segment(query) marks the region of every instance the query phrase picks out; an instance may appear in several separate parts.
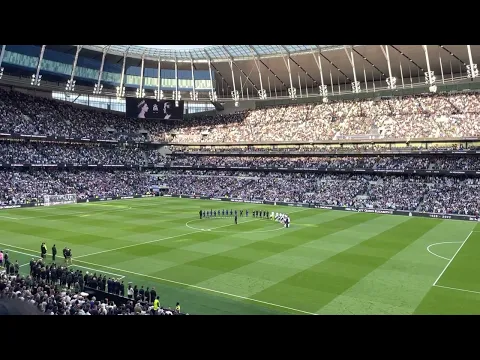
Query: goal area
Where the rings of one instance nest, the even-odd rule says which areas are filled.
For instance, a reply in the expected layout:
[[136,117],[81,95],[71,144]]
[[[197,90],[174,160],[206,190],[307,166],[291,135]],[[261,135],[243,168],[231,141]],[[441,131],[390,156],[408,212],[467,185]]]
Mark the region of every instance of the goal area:
[[44,206],[64,205],[65,204],[73,204],[77,203],[77,195],[75,194],[65,194],[63,195],[44,195]]

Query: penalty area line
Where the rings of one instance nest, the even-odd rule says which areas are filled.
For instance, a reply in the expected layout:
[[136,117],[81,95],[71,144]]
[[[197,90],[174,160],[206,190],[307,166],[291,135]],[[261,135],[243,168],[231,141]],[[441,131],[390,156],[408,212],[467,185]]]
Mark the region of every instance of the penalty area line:
[[450,265],[454,259],[460,251],[464,245],[473,233],[473,231],[470,231],[470,232],[461,244],[455,253],[452,257],[448,262],[445,267],[439,275],[433,284],[433,286],[436,286],[437,283],[447,269]]
[[464,289],[451,287],[440,285],[434,285],[432,286],[437,287],[447,289],[459,291],[471,293],[480,294],[480,291],[476,291]]

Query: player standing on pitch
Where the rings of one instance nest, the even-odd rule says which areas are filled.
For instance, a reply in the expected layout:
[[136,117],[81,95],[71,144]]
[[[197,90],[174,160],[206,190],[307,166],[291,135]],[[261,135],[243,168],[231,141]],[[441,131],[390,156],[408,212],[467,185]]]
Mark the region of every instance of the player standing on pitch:
[[66,252],[65,261],[66,259],[67,266],[72,264],[72,252],[70,248],[66,248]]
[[235,224],[238,224],[237,219],[238,221],[237,216],[237,215],[236,212],[234,218]]
[[47,248],[45,243],[42,243],[41,246],[41,257],[44,261],[45,260],[47,251]]

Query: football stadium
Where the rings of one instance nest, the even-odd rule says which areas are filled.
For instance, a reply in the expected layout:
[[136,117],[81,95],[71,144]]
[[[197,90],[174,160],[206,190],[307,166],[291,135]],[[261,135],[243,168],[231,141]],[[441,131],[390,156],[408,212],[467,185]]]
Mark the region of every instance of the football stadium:
[[28,306],[28,313],[55,315],[341,315],[477,314],[480,307],[480,196],[480,84],[479,77],[480,45],[204,45],[200,46],[134,45],[0,45],[0,298]]

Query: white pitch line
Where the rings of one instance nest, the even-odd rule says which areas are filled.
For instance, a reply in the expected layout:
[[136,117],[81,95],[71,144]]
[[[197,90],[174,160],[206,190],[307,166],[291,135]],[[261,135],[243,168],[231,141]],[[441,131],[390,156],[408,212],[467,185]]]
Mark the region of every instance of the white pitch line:
[[437,286],[436,285],[439,280],[451,263],[456,256],[469,238],[472,235],[473,231],[471,231],[467,236],[458,249],[442,271],[433,284],[433,286]]
[[[74,262],[78,262],[97,267],[109,269],[114,271],[118,271],[123,273],[130,274],[146,278],[150,278],[156,280],[169,283],[180,285],[187,287],[201,290],[231,297],[245,300],[263,304],[271,306],[285,309],[300,313],[311,315],[318,315],[318,314],[309,312],[302,310],[286,306],[268,302],[247,297],[216,290],[185,283],[168,279],[153,276],[145,274],[138,273],[131,271],[98,264],[93,263],[81,260],[73,259]],[[0,245],[4,245],[10,247],[16,248],[27,251],[33,251],[33,250],[11,245],[9,244],[0,243]],[[19,251],[9,250],[13,252],[17,252]],[[103,272],[108,274],[108,272],[104,271]],[[79,267],[81,266],[75,265]]]
[[0,215],[0,218],[3,218],[13,220],[22,220],[25,218],[17,218],[6,216]]
[[444,244],[462,243],[462,241],[457,241],[453,242],[445,242],[435,243],[428,246],[427,247],[427,251],[433,255],[440,258],[447,260],[450,260],[450,258],[448,258],[444,257],[432,252],[430,249],[430,247],[437,245]]
[[435,287],[443,288],[453,290],[465,292],[471,293],[480,294],[480,291],[475,291],[463,289],[451,287],[439,285],[432,285]]
[[[123,275],[118,274],[110,272],[99,270],[101,269],[95,269],[79,265],[74,265],[77,267],[93,271],[97,272],[101,272],[106,274],[109,275],[114,275],[119,278],[122,279],[126,277]],[[30,256],[35,258],[36,256],[30,253],[26,253],[21,251],[15,250],[13,250],[9,248],[4,251],[9,251],[15,253],[17,253],[31,257]],[[29,265],[29,263],[27,263],[25,264],[19,266],[22,267]],[[22,249],[24,250],[28,250],[28,249]],[[31,250],[29,250],[29,251],[33,251]]]
[[105,268],[110,269],[115,271],[119,271],[142,277],[149,278],[165,282],[171,283],[201,290],[224,295],[232,297],[250,301],[264,304],[297,312],[312,315],[317,315],[319,314],[309,312],[302,310],[273,303],[268,302],[247,297],[216,290],[202,287],[195,285],[185,283],[168,279],[153,276],[134,272],[132,271],[120,269],[108,266],[101,265],[88,262],[81,260],[73,260],[75,261],[79,261],[83,263],[88,264],[92,266],[96,266]]
[[[133,247],[149,244],[158,242],[172,239],[180,237],[194,234],[203,232],[202,230],[198,230],[196,231],[195,231],[183,234],[157,239],[145,242],[128,245],[116,248],[104,250],[92,253],[76,256],[75,259],[81,258],[89,256],[111,252],[120,250]],[[226,225],[220,226],[212,229],[216,229],[231,226],[236,224],[228,224]],[[246,221],[243,223],[256,220],[258,219],[253,219],[255,220]]]

